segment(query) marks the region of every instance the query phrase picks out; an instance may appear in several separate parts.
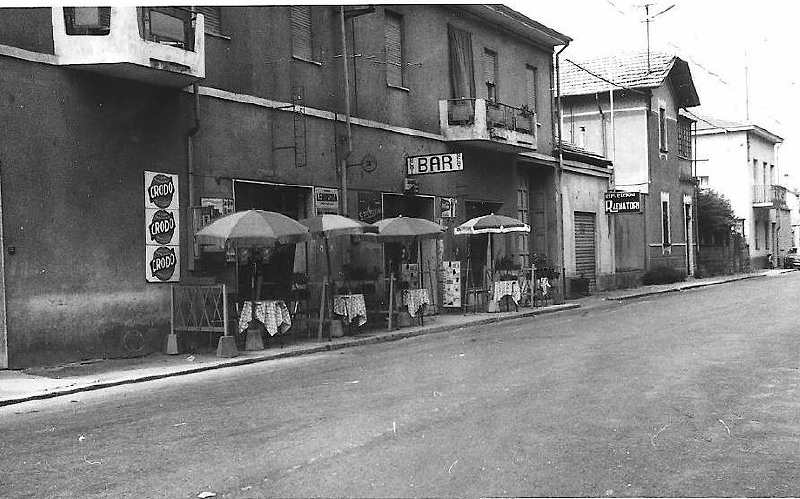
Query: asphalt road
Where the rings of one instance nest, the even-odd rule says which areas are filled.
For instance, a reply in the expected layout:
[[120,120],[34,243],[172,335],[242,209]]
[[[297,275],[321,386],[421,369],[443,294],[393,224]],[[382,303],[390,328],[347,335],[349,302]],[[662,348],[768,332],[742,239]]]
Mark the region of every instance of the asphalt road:
[[796,295],[800,295],[800,272],[626,302],[316,355],[220,370],[0,408],[0,497],[125,497],[148,498],[196,497],[204,491],[219,497],[279,497],[672,496],[800,496],[800,335]]

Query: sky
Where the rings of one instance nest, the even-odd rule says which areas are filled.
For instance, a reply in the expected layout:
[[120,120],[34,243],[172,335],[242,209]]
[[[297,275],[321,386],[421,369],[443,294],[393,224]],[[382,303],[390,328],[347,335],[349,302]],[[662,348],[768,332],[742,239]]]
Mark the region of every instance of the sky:
[[572,60],[613,54],[620,51],[646,50],[647,42],[644,5],[650,3],[650,49],[673,53],[689,63],[702,106],[689,110],[699,115],[746,121],[749,112],[750,122],[781,136],[785,141],[779,148],[778,165],[785,187],[800,188],[800,86],[800,67],[796,56],[800,43],[800,30],[797,26],[796,14],[800,12],[800,2],[788,0],[668,0],[528,0],[502,2],[507,6],[574,39],[561,56]]

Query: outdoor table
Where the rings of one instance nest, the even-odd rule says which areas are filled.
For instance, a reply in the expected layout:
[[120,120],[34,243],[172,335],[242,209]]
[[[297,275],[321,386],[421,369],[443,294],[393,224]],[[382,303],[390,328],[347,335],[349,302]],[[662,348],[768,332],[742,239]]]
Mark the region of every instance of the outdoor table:
[[333,312],[338,315],[342,316],[345,324],[349,324],[358,318],[358,325],[361,326],[367,322],[367,316],[365,302],[363,294],[348,294],[346,295],[334,295],[333,300]]
[[[267,332],[272,336],[277,334],[286,332],[291,326],[291,317],[288,309],[284,301],[280,300],[264,300],[255,302],[255,318],[263,324]],[[239,333],[245,331],[252,320],[253,316],[253,306],[251,301],[245,301],[240,315],[239,324]]]
[[407,305],[408,311],[411,317],[415,317],[418,311],[422,306],[430,303],[428,293],[426,288],[422,288],[418,289],[408,289],[403,291],[402,299],[404,305]]
[[504,297],[510,297],[513,301],[516,308],[521,298],[521,289],[518,280],[501,280],[499,281],[495,281],[493,287],[493,300],[499,303]]

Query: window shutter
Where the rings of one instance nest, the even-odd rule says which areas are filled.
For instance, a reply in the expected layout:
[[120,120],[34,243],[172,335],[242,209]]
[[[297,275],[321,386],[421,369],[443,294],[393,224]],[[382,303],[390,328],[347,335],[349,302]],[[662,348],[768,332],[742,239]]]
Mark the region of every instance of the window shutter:
[[497,54],[494,52],[486,49],[485,54],[484,72],[485,82],[488,84],[496,85],[496,72]]
[[536,90],[537,80],[537,73],[536,68],[530,66],[526,66],[526,73],[527,105],[531,111],[536,112],[537,108]]
[[221,26],[221,7],[199,6],[195,8],[197,12],[204,15],[205,32],[215,34],[221,35],[223,34]]
[[386,71],[387,84],[402,87],[403,85],[403,64],[402,41],[402,17],[388,12],[387,11],[385,23]]
[[291,6],[292,45],[293,56],[307,60],[313,60],[311,15],[310,6]]

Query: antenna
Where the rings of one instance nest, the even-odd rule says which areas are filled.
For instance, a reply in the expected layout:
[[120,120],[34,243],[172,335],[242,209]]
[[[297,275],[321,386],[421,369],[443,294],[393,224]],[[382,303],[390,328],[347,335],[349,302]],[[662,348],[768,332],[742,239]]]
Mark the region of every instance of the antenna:
[[649,13],[649,7],[657,4],[655,3],[646,3],[648,4],[639,5],[639,7],[644,7],[645,11],[645,17],[646,31],[647,55],[647,70],[649,74],[651,70],[650,57],[650,22],[657,17],[665,13],[675,7],[675,4],[671,5],[663,10],[651,16]]

